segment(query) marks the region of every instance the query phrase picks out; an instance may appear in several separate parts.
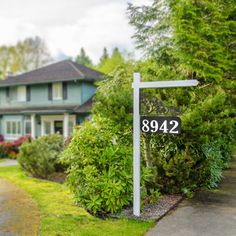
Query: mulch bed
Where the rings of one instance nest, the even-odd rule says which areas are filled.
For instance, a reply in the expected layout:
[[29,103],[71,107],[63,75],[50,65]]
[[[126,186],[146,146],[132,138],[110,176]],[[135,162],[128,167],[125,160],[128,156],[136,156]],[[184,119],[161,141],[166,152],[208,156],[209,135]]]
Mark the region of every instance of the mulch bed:
[[61,183],[61,184],[65,182],[67,175],[66,173],[60,172],[55,172],[51,174],[50,174],[47,179],[54,182]]
[[173,209],[182,201],[184,197],[181,195],[162,195],[160,199],[158,204],[152,204],[154,205],[148,204],[144,205],[143,209],[141,213],[140,217],[134,216],[133,213],[133,209],[131,208],[126,209],[121,212],[121,213],[117,215],[113,215],[110,217],[119,218],[126,217],[130,219],[134,219],[143,221],[152,220],[158,221],[159,220],[167,214],[167,213]]
[[[164,217],[167,213],[173,209],[182,201],[184,197],[181,195],[169,195],[165,194],[161,196],[157,204],[149,204],[145,203],[142,210],[141,215],[138,217],[133,215],[133,209],[132,207],[125,209],[120,213],[119,214],[99,215],[100,214],[96,215],[98,217],[102,219],[106,219],[108,217],[117,219],[121,218],[126,217],[130,219],[134,219],[144,221],[153,220],[157,221]],[[51,174],[47,179],[58,183],[64,183],[65,180],[67,176],[65,173],[57,173],[59,172]]]

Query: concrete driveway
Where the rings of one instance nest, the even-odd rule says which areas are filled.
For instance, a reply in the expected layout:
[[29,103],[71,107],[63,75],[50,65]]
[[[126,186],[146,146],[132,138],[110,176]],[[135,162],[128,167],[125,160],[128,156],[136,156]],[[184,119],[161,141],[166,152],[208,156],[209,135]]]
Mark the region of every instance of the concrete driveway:
[[214,191],[207,191],[198,193],[193,199],[182,202],[177,209],[165,217],[153,228],[145,236],[236,236],[236,158],[235,156],[230,168],[224,172],[224,178],[218,190]]
[[11,166],[18,165],[18,164],[17,160],[10,159],[6,159],[2,162],[0,162],[0,167],[9,166]]

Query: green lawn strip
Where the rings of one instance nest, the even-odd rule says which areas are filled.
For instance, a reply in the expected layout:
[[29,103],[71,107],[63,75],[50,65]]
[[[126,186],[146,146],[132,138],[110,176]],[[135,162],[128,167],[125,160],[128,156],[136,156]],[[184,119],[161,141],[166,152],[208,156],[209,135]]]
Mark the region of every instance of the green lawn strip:
[[0,176],[9,180],[28,192],[37,203],[41,212],[41,218],[40,235],[44,236],[60,236],[73,235],[77,236],[82,235],[87,236],[100,235],[98,236],[112,235],[114,236],[119,235],[143,235],[150,227],[154,225],[154,222],[142,222],[126,219],[115,220],[109,219],[105,220],[101,220],[88,214],[83,208],[74,205],[72,195],[68,190],[67,186],[48,181],[28,177],[21,171],[19,166],[15,166],[11,167],[0,167]]
[[0,163],[5,161],[5,159],[1,159],[0,157]]

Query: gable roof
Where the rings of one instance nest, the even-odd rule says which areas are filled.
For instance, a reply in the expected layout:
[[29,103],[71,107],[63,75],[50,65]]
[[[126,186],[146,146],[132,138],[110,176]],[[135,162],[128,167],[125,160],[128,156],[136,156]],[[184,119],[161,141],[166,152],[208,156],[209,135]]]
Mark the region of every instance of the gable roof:
[[102,78],[102,73],[71,61],[72,60],[66,60],[59,62],[31,71],[18,75],[9,77],[5,80],[0,80],[0,87],[20,85],[35,84],[46,83],[64,81],[78,80],[92,82],[100,81]]

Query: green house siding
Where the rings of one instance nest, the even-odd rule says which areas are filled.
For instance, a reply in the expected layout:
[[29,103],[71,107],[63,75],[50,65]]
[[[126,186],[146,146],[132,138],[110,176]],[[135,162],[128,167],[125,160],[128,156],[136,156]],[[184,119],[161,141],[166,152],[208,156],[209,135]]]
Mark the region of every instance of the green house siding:
[[[30,89],[30,101],[21,102],[17,101],[17,86],[10,87],[9,92],[11,99],[7,98],[7,88],[0,88],[0,107],[4,109],[13,109],[13,112],[9,112],[5,114],[0,114],[0,134],[3,134],[6,140],[12,140],[16,139],[21,136],[26,135],[26,121],[31,122],[31,115],[35,113],[35,138],[42,136],[42,117],[45,116],[63,116],[67,112],[62,112],[58,113],[57,111],[54,112],[49,109],[46,111],[37,111],[37,108],[43,107],[47,108],[60,106],[60,110],[69,106],[73,106],[77,107],[82,105],[90,99],[95,93],[96,88],[94,84],[88,82],[68,81],[67,84],[67,98],[62,100],[58,100],[54,101],[49,99],[48,92],[49,94],[48,84],[41,84],[29,85]],[[18,122],[17,125],[18,125],[20,121],[20,133],[12,135],[7,133],[7,121],[11,121]],[[72,111],[67,113],[70,115],[75,115],[75,123],[80,124],[89,117],[89,113],[77,113]],[[14,110],[20,108],[20,112],[17,114]],[[34,111],[24,112],[28,108]]]
[[84,103],[95,94],[96,88],[93,84],[89,83],[87,83],[83,82],[82,85],[82,103]]
[[0,104],[1,108],[7,107],[8,108],[15,107],[13,108],[26,107],[48,106],[63,105],[80,105],[85,101],[89,99],[94,93],[95,89],[95,86],[91,84],[92,85],[86,84],[82,84],[79,82],[77,82],[71,81],[67,82],[67,99],[57,100],[49,100],[48,95],[48,84],[44,84],[30,85],[30,101],[21,102],[17,101],[17,87],[10,87],[10,91],[11,101],[7,100],[6,92],[7,88],[0,88]]

